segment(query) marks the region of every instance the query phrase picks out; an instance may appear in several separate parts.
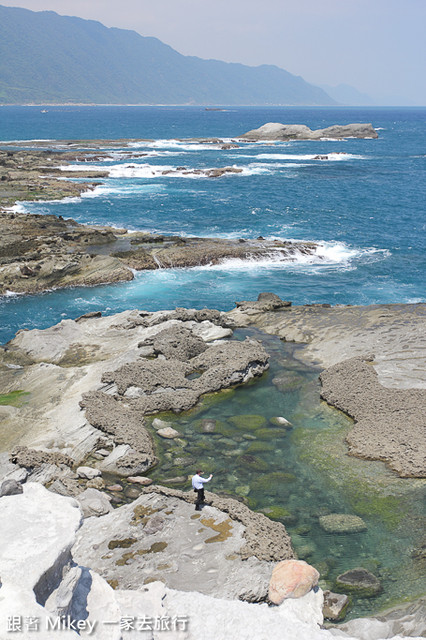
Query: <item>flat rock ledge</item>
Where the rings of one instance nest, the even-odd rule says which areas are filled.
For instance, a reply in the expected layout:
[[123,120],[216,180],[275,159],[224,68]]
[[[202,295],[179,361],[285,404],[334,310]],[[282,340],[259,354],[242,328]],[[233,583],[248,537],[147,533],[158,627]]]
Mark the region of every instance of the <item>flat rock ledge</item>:
[[373,357],[368,358],[356,357],[332,366],[321,373],[320,378],[322,384],[321,397],[329,403],[354,418],[355,422],[354,427],[346,438],[349,448],[349,453],[358,457],[383,461],[402,477],[413,477],[422,478],[426,477],[426,390],[417,389],[403,390],[386,388],[379,383],[377,373],[372,365]]
[[370,123],[356,123],[345,125],[335,125],[322,129],[312,130],[305,125],[295,124],[267,123],[262,126],[239,136],[240,139],[249,141],[270,140],[318,140],[324,138],[328,138],[339,139],[351,137],[358,138],[378,138],[378,134]]
[[[206,490],[206,498],[212,507],[229,514],[231,518],[243,524],[245,528],[244,535],[245,543],[239,551],[239,556],[244,560],[254,556],[260,560],[271,562],[276,562],[294,557],[290,538],[283,524],[271,520],[262,513],[252,511],[243,503],[232,498],[222,497]],[[153,485],[143,489],[144,493],[156,493],[166,496],[174,497],[189,503],[194,504],[194,492],[187,492],[158,485]]]

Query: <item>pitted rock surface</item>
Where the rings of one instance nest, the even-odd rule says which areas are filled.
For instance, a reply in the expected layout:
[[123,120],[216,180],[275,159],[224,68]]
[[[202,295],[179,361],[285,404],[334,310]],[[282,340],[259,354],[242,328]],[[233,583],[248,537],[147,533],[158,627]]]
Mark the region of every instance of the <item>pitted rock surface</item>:
[[322,384],[321,398],[356,419],[354,427],[347,437],[350,453],[363,458],[381,460],[385,462],[402,477],[426,477],[426,390],[418,389],[403,390],[386,388],[379,383],[377,374],[370,361],[360,357],[356,357],[337,364],[324,371],[320,377]]

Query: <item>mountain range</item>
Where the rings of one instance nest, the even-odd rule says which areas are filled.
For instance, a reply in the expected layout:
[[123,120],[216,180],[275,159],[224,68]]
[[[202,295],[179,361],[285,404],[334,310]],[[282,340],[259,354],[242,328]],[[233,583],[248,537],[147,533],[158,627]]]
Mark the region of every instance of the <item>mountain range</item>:
[[98,22],[74,17],[61,16],[51,11],[36,12],[25,9],[0,6],[0,104],[50,104],[55,103],[118,104],[279,105],[333,105],[337,102],[323,90],[276,66],[264,65],[255,67],[182,55],[156,38],[142,36],[134,31],[107,27]]

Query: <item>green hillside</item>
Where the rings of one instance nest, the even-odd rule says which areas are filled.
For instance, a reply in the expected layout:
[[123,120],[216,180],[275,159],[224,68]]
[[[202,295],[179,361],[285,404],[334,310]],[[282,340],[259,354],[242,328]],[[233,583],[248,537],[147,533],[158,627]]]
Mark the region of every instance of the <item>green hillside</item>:
[[143,37],[133,31],[105,27],[99,22],[61,16],[52,11],[35,12],[24,9],[0,6],[0,104],[44,103],[164,104],[327,105],[336,104],[322,89],[310,85],[301,78],[275,66],[265,65],[254,67],[182,55],[156,38]]

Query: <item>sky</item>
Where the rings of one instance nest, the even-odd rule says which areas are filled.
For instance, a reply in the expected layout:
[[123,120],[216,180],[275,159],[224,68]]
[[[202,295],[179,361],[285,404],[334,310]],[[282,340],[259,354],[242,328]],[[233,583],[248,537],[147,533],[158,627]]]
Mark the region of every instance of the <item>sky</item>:
[[70,15],[97,20],[108,26],[135,30],[142,35],[156,37],[183,54],[253,65],[274,64],[314,84],[335,86],[344,82],[369,95],[377,105],[426,105],[425,69],[426,65],[426,0],[213,0],[95,0],[0,0],[1,5],[22,7],[36,11],[53,10],[62,15]]

